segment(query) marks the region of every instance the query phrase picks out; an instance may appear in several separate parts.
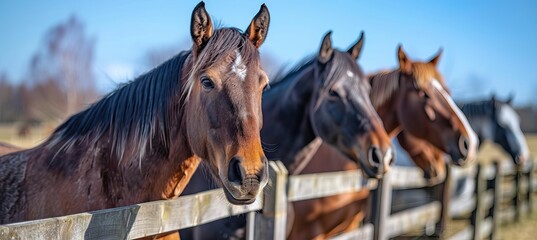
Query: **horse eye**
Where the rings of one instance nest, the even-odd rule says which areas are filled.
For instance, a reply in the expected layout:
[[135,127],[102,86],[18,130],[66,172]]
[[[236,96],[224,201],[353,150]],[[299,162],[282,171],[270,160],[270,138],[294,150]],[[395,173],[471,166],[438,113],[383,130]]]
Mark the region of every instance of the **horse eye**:
[[423,90],[419,90],[419,93],[418,93],[421,98],[429,99],[430,98],[428,94],[424,91]]
[[205,89],[214,89],[215,86],[212,80],[209,78],[205,76],[201,78],[201,83]]
[[332,97],[337,97],[340,95],[337,93],[338,92],[332,89],[329,90],[329,95]]

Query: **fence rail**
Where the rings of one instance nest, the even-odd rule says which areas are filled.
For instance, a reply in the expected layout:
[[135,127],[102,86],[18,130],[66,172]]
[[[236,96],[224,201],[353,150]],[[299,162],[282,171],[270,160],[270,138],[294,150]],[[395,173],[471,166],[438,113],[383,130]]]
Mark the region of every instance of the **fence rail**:
[[[365,223],[361,228],[333,237],[338,240],[349,239],[386,239],[398,236],[420,228],[430,235],[440,237],[447,216],[448,202],[445,197],[451,178],[463,176],[475,177],[476,182],[476,190],[470,201],[452,202],[452,210],[472,213],[470,226],[448,239],[493,238],[498,221],[519,219],[523,212],[532,209],[531,197],[537,186],[537,180],[532,178],[534,169],[519,169],[498,164],[479,166],[452,171],[448,168],[448,178],[438,189],[437,200],[425,205],[397,213],[391,214],[391,194],[394,189],[410,189],[427,187],[427,183],[422,179],[423,173],[418,168],[395,167],[381,180],[364,179],[361,172],[353,171],[290,176],[281,162],[271,162],[269,171],[270,183],[255,203],[244,206],[235,206],[228,203],[221,189],[209,191],[172,200],[158,201],[117,208],[0,226],[0,239],[128,239],[144,237],[199,225],[230,216],[248,213],[247,239],[284,239],[286,234],[287,206],[291,202],[359,191],[365,188],[375,191],[374,195],[377,205],[373,207],[373,217],[371,223]],[[511,192],[502,188],[503,180],[510,178],[514,179],[515,190]]]

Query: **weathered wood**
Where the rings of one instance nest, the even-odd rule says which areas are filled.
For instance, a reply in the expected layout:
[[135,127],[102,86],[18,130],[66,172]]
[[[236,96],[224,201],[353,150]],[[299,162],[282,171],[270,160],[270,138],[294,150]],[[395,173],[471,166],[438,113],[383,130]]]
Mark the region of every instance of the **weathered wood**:
[[372,224],[365,224],[365,225],[361,227],[358,229],[345,233],[338,235],[334,237],[330,238],[330,240],[353,240],[357,239],[364,240],[372,240],[373,238],[373,230],[374,228]]
[[[247,236],[254,236],[254,239],[258,240],[271,239],[286,239],[286,233],[287,209],[288,206],[287,193],[287,182],[288,172],[284,165],[279,161],[269,161],[270,170],[269,168],[270,185],[265,188],[264,193],[264,204],[262,213],[256,214],[255,217],[255,224],[249,224],[247,225],[255,228],[253,229],[247,229]],[[249,233],[253,231],[253,235]]]
[[416,167],[404,167],[394,166],[390,171],[391,177],[390,183],[393,189],[411,189],[425,187],[429,185],[423,176],[423,171]]
[[519,222],[521,218],[522,213],[521,212],[522,197],[520,196],[522,195],[521,188],[521,183],[523,175],[521,169],[517,169],[516,173],[515,182],[515,194],[514,198],[513,203],[515,210],[515,217],[514,222]]
[[450,205],[451,211],[450,209],[451,216],[461,216],[469,214],[475,209],[475,202],[476,204],[475,196],[472,196],[470,199],[462,198],[453,199]]
[[482,172],[483,173],[481,164],[479,164],[477,168],[477,170],[475,180],[475,188],[476,202],[474,211],[472,212],[471,219],[471,224],[473,227],[474,232],[473,233],[473,238],[471,239],[482,239],[480,238],[479,237],[481,232],[481,228],[483,219],[483,213],[482,204],[481,200],[485,189],[485,183],[483,180]]
[[451,198],[451,189],[452,179],[450,174],[452,167],[445,163],[446,175],[446,179],[441,183],[434,187],[435,196],[437,200],[441,202],[441,207],[439,219],[435,225],[434,232],[431,236],[438,239],[445,239],[444,233],[446,228],[448,217],[450,216]]
[[316,198],[352,192],[356,192],[366,188],[371,189],[376,187],[377,181],[373,179],[368,179],[364,178],[362,172],[359,170],[355,170],[351,171],[333,172],[327,173],[309,174],[289,176],[288,201],[292,202]]
[[172,200],[150,202],[124,207],[66,216],[0,226],[0,239],[10,238],[17,239],[126,239],[138,238],[172,231],[197,225],[230,216],[261,209],[262,201],[258,200],[252,204],[244,206],[233,206],[226,201],[222,189],[204,192],[196,195],[186,196]]
[[468,240],[472,239],[474,230],[472,226],[471,225],[460,231],[454,235],[448,238],[450,240]]
[[418,229],[426,225],[433,225],[438,222],[440,218],[441,206],[440,202],[435,201],[426,205],[408,210],[394,214],[388,218],[387,223],[384,229],[385,232],[384,239],[395,237],[408,232],[412,230]]
[[492,220],[492,227],[490,235],[490,239],[494,240],[498,238],[497,234],[500,224],[500,220],[498,216],[500,205],[502,190],[500,186],[501,180],[502,177],[499,168],[500,170],[500,165],[498,161],[494,161],[494,166],[496,169],[495,177],[492,181],[492,189],[494,192],[492,205],[489,212],[489,215]]
[[383,179],[378,180],[378,185],[376,193],[375,191],[377,201],[380,201],[373,204],[374,206],[373,211],[375,212],[373,221],[374,225],[374,240],[385,240],[389,238],[388,231],[389,231],[388,222],[390,215],[391,210],[392,194],[392,184],[391,175],[393,174],[393,170],[384,175]]

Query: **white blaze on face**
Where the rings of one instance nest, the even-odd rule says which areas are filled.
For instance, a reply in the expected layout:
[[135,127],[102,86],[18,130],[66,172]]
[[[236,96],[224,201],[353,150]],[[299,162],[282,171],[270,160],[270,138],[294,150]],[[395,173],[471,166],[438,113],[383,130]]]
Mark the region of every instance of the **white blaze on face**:
[[529,159],[529,154],[530,154],[527,143],[523,134],[520,128],[519,118],[516,112],[510,106],[504,105],[501,108],[498,119],[500,125],[507,128],[513,132],[515,136],[515,139],[520,148],[521,152],[520,153],[523,160]]
[[244,81],[247,74],[247,70],[245,65],[244,65],[242,61],[242,57],[239,51],[237,50],[235,50],[236,56],[234,61],[231,67],[231,71],[235,73],[240,79]]
[[437,79],[433,79],[432,84],[433,87],[438,90],[441,95],[449,105],[452,110],[460,120],[462,124],[464,129],[468,135],[468,151],[467,158],[472,162],[476,157],[477,153],[478,141],[479,141],[477,135],[471,127],[466,117],[455,103],[449,94],[445,91],[443,87]]

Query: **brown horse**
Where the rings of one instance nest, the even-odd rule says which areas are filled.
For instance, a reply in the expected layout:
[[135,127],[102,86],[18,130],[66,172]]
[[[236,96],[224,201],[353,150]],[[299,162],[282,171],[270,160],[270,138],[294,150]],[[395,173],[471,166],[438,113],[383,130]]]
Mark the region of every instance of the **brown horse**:
[[34,148],[2,156],[0,160],[0,224],[57,216],[177,197],[181,192],[200,162],[206,163],[217,181],[223,186],[228,200],[236,205],[252,203],[267,181],[267,161],[261,146],[260,131],[262,123],[261,94],[269,79],[261,68],[258,49],[265,39],[269,23],[269,13],[264,4],[244,33],[234,28],[215,29],[202,1],[193,10],[191,21],[192,50],[183,52],[129,83],[122,86],[85,110],[73,116],[59,126],[44,143]]
[[[399,139],[403,147],[409,152],[416,163],[424,172],[424,176],[432,184],[439,182],[445,175],[445,164],[442,152],[448,152],[456,164],[461,165],[475,158],[476,149],[478,144],[476,135],[449,95],[444,84],[443,79],[436,67],[440,58],[441,52],[431,60],[427,62],[413,62],[409,60],[401,47],[398,48],[399,69],[370,76],[371,88],[370,97],[373,104],[383,121],[385,129],[393,138],[403,129],[408,132],[420,137],[415,139],[414,135],[401,135]],[[344,231],[356,228],[364,217],[368,190],[363,190],[359,192],[311,200],[297,202],[293,204],[296,216],[288,239],[324,239]],[[326,146],[321,146],[302,173],[317,173],[329,171],[340,171],[354,169],[358,169],[357,165],[351,163],[340,154]],[[419,151],[419,146],[409,144],[417,141],[430,143],[435,147]]]
[[[372,105],[368,95],[369,84],[365,75],[356,61],[360,54],[364,40],[363,32],[358,41],[345,52],[332,47],[331,32],[324,36],[319,50],[315,57],[309,58],[291,71],[272,79],[271,88],[263,94],[264,119],[268,123],[262,128],[261,136],[266,148],[266,154],[269,160],[280,160],[291,174],[297,174],[306,165],[321,142],[325,142],[346,156],[347,161],[352,160],[361,166],[364,173],[370,177],[381,177],[388,170],[393,154],[390,139],[384,129],[381,122]],[[245,216],[241,216],[220,220],[190,229],[182,230],[181,235],[187,239],[237,239],[244,238]],[[185,193],[193,193],[210,189],[210,184],[199,174],[195,174]]]
[[14,152],[22,150],[22,149],[13,145],[1,142],[0,143],[0,156],[3,155]]

